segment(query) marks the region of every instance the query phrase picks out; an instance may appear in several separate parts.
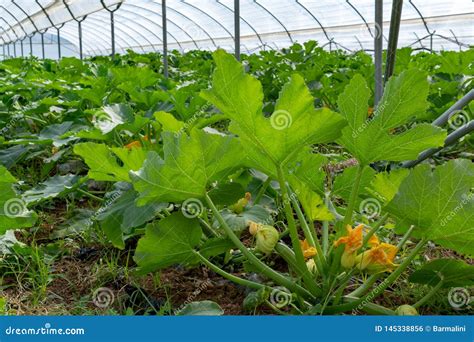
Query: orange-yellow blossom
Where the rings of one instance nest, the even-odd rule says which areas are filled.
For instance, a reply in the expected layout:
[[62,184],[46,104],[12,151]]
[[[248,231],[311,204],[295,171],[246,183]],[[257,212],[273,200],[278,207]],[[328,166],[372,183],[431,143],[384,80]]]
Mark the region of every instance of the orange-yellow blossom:
[[361,224],[354,228],[349,225],[346,226],[347,231],[347,235],[342,237],[335,241],[334,245],[337,247],[344,243],[345,247],[345,253],[353,253],[362,247],[363,243],[363,227],[365,227]]
[[309,245],[309,244],[306,239],[304,240],[300,240],[300,245],[303,252],[303,255],[305,259],[307,259],[311,258],[317,254],[317,251],[315,247]]
[[379,243],[370,249],[364,252],[357,256],[356,261],[356,266],[361,270],[366,270],[372,273],[379,273],[393,270],[397,266],[394,262],[395,257],[398,251],[398,247],[391,244],[385,243]]

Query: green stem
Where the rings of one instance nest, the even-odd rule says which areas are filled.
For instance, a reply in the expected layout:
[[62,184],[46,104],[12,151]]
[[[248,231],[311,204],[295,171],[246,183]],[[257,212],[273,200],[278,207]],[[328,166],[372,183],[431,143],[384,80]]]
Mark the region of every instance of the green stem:
[[[362,307],[361,310],[371,315],[385,315],[394,316],[396,315],[395,311],[373,303],[368,303]],[[351,303],[356,301],[360,299],[359,298],[350,296],[349,295],[344,297],[344,301]]]
[[353,297],[359,297],[365,294],[373,285],[379,279],[381,274],[379,273],[380,274],[375,274],[370,276],[361,286],[352,292],[348,294],[348,296]]
[[[278,176],[284,207],[286,219],[287,219],[288,229],[297,265],[299,270],[305,284],[313,295],[317,294],[319,290],[314,280],[310,271],[308,270],[300,243],[299,237],[293,212],[291,205],[291,199],[288,193],[287,186],[282,168],[278,166]],[[302,225],[306,223],[306,220],[303,219]]]
[[327,314],[333,314],[343,312],[350,311],[361,305],[363,307],[370,302],[396,281],[399,277],[411,263],[413,259],[417,256],[421,249],[424,247],[428,240],[426,239],[422,239],[413,250],[410,254],[397,269],[378,286],[375,289],[364,296],[350,303],[327,307],[324,313]]
[[208,232],[210,232],[213,236],[218,237],[220,236],[209,223],[204,220],[205,219],[199,218],[200,223],[206,228]]
[[190,125],[188,132],[189,132],[193,129],[192,128],[196,127],[199,129],[203,128],[223,120],[229,119],[224,115],[222,114],[215,114],[208,118],[204,118],[203,120],[196,120],[195,123]]
[[318,239],[314,230],[310,228],[306,219],[302,211],[296,198],[292,197],[291,200],[292,203],[298,218],[300,222],[305,236],[308,240],[311,246],[317,247],[316,248],[316,249],[321,260],[323,262],[325,261],[324,254]]
[[224,277],[237,284],[251,288],[258,289],[256,290],[266,287],[265,285],[261,284],[241,278],[231,274],[223,270],[216,265],[214,264],[197,251],[194,251],[194,254],[199,257],[200,260],[213,271],[218,274]]
[[414,226],[411,226],[402,238],[398,245],[397,244],[397,249],[400,250],[408,240],[410,237],[412,233],[415,228]]
[[305,289],[271,268],[264,263],[252,253],[246,247],[228,225],[210,198],[206,193],[205,197],[206,201],[229,238],[242,253],[262,274],[270,279],[305,298],[313,299],[313,295]]
[[266,191],[268,187],[271,182],[271,178],[269,176],[262,185],[255,199],[254,204],[254,205],[258,204]]
[[96,200],[103,203],[104,199],[94,195],[80,188],[77,188],[77,192],[78,191],[83,194]]
[[300,246],[299,238],[295,221],[292,210],[290,204],[291,199],[290,198],[287,190],[287,186],[285,180],[282,169],[278,166],[278,175],[285,213],[288,225],[288,229],[293,248],[295,254],[296,262],[302,270],[307,269],[304,258],[303,253]]
[[358,165],[356,177],[354,182],[349,201],[344,218],[343,225],[343,229],[345,229],[344,227],[352,222],[352,215],[354,210],[358,195],[361,181],[361,179],[363,172],[363,167],[362,165]]
[[[329,246],[329,222],[327,221],[323,221],[322,226],[323,227],[322,232],[322,247],[324,255],[326,256],[328,252]],[[329,202],[328,195],[329,194],[326,194],[325,197],[325,203],[327,207]]]
[[363,242],[363,247],[365,247],[370,239],[381,227],[384,223],[388,217],[388,213],[387,213],[375,224],[365,236]]
[[304,233],[306,238],[308,239],[310,245],[316,247],[317,253],[315,260],[317,269],[319,273],[324,279],[326,275],[324,271],[326,263],[325,257],[318,240],[316,235],[313,230],[309,227],[302,211],[296,199],[292,198],[292,202]]
[[414,308],[418,308],[423,305],[437,293],[439,293],[438,292],[444,284],[444,280],[443,279],[434,287],[422,298],[419,301],[412,305]]

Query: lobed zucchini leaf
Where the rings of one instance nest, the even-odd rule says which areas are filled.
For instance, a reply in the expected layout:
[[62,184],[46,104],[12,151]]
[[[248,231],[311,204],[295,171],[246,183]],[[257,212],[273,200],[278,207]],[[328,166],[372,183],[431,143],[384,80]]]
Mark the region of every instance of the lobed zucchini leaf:
[[394,161],[403,161],[417,158],[418,154],[426,149],[443,145],[447,133],[441,128],[428,124],[419,124],[398,134],[396,130],[418,117],[423,116],[428,107],[427,97],[429,89],[429,85],[425,74],[416,70],[408,70],[396,77],[392,77],[386,85],[384,94],[373,116],[369,118],[368,109],[368,101],[371,95],[365,80],[362,76],[356,75],[346,87],[344,91],[339,97],[338,102],[339,110],[348,122],[348,126],[343,129],[343,136],[337,141],[356,157],[363,166],[368,165],[372,162],[383,160]]
[[189,136],[183,133],[178,135],[168,132],[162,132],[164,158],[153,152],[149,153],[142,169],[136,172],[130,172],[135,189],[140,193],[138,204],[143,205],[152,201],[167,202],[179,202],[192,198],[199,199],[204,197],[209,183],[223,179],[241,166],[242,154],[242,148],[237,139],[233,137],[206,133],[200,130],[192,130]]
[[260,164],[270,162],[276,166],[284,165],[304,147],[313,144],[332,142],[341,135],[341,130],[346,124],[342,117],[326,108],[315,110],[313,104],[314,100],[306,86],[303,78],[297,74],[293,75],[288,83],[284,86],[276,103],[274,112],[270,118],[265,118],[262,111],[263,105],[263,92],[261,83],[255,78],[245,73],[241,64],[231,55],[221,50],[214,52],[214,59],[217,66],[213,76],[213,85],[211,89],[202,91],[200,95],[213,104],[225,115],[231,119],[230,131],[238,135],[253,166],[258,169]]
[[[140,169],[146,157],[146,152],[140,148],[133,148],[131,149],[115,147],[111,148],[103,144],[89,142],[81,143],[74,146],[74,153],[81,156],[89,167],[90,169],[88,174],[91,179],[102,181],[121,181],[130,182],[129,171]],[[118,158],[121,162],[119,164]]]
[[386,210],[399,218],[401,227],[406,228],[411,225],[416,226],[415,235],[419,237],[427,237],[440,245],[466,255],[474,255],[474,195],[472,191],[474,187],[474,164],[467,160],[452,160],[432,171],[429,165],[419,165],[403,180],[397,193],[388,204]]

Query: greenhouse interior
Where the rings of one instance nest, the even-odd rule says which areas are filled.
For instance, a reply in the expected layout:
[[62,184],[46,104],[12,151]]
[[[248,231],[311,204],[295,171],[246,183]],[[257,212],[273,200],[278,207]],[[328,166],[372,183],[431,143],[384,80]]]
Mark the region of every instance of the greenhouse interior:
[[0,316],[93,316],[270,315],[413,316],[474,314],[474,7],[472,0],[0,0]]

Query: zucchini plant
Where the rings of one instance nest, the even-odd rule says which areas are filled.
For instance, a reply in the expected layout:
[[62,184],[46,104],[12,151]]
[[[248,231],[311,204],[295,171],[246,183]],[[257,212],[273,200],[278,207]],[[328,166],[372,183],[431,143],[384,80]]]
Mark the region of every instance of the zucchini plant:
[[[301,76],[293,74],[281,91],[270,116],[263,114],[264,98],[260,81],[244,72],[242,65],[222,50],[214,52],[215,68],[211,88],[200,95],[215,106],[230,123],[224,132],[200,130],[162,132],[163,153],[150,152],[141,168],[130,173],[134,189],[138,192],[137,204],[172,203],[179,209],[167,214],[164,218],[147,226],[145,236],[139,240],[134,259],[143,271],[155,270],[179,263],[192,265],[202,263],[229,280],[256,290],[256,302],[266,302],[279,311],[268,299],[275,290],[289,295],[292,308],[299,313],[334,314],[359,309],[378,314],[395,314],[394,309],[375,305],[374,299],[395,283],[422,251],[429,240],[465,255],[474,255],[472,188],[474,184],[474,166],[468,160],[453,160],[434,168],[423,164],[410,171],[397,168],[397,162],[415,158],[425,149],[443,146],[446,130],[416,120],[426,112],[429,86],[425,72],[410,69],[389,80],[377,109],[371,115],[368,102],[371,93],[363,78],[356,75],[338,98],[338,113],[325,108],[315,109],[312,97]],[[347,169],[333,181],[327,173],[328,158],[323,151],[341,145],[356,161],[356,166]],[[267,193],[273,194],[276,206],[272,217],[241,215],[257,207]],[[225,262],[233,258],[239,260],[246,268],[261,275],[263,280],[257,281],[226,271]],[[262,181],[256,197],[246,195],[244,173],[257,176]],[[336,204],[338,177],[350,180],[350,191]],[[369,198],[380,206],[380,212],[368,218],[360,207]],[[443,285],[448,264],[441,261],[433,268],[433,276]],[[270,267],[271,255],[279,256],[286,264],[285,270]],[[375,164],[382,161],[391,163],[391,171],[377,170]],[[389,219],[395,227],[393,235],[382,234]],[[273,216],[281,219],[279,229],[274,225]],[[235,215],[243,219],[240,226],[235,224]],[[472,276],[463,279],[470,285],[473,281]],[[224,261],[215,257],[225,254]],[[401,308],[398,313],[411,312]],[[422,304],[412,303],[415,308]]]

